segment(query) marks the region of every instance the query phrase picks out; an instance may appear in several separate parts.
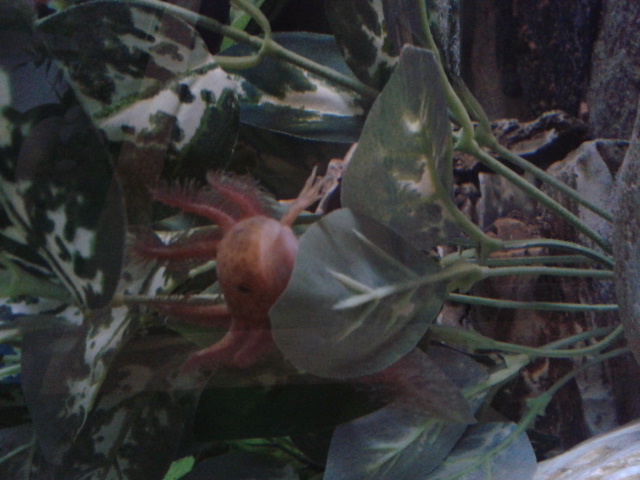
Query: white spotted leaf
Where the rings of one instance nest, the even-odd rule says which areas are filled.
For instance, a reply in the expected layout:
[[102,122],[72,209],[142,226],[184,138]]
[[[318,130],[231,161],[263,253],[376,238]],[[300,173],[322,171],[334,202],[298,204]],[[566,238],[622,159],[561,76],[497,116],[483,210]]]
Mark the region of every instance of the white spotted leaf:
[[437,64],[432,52],[414,47],[408,46],[403,49],[398,66],[370,111],[357,148],[346,169],[343,180],[342,203],[356,212],[370,216],[398,233],[419,249],[427,249],[452,240],[458,235],[459,229],[450,211],[453,180],[451,130],[443,88],[439,80]]
[[[331,213],[308,229],[302,237],[290,283],[270,312],[273,335],[277,346],[287,359],[302,371],[329,378],[351,378],[375,373],[387,367],[408,353],[422,337],[439,312],[446,293],[446,285],[443,281],[402,289],[407,282],[438,272],[439,264],[436,259],[418,251],[396,234],[382,225],[366,217],[342,209]],[[364,302],[358,301],[351,305],[352,301],[360,298],[362,293],[381,292]]]

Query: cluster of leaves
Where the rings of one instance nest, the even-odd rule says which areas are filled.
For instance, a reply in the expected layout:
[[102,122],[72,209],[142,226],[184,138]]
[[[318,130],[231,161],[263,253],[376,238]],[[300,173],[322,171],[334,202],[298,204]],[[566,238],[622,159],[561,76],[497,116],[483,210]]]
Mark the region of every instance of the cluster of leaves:
[[[531,359],[524,355],[502,355],[489,371],[460,353],[427,346],[426,336],[450,290],[467,287],[482,277],[481,266],[461,260],[447,267],[431,252],[438,245],[478,239],[479,233],[463,221],[452,202],[452,130],[440,56],[432,50],[404,44],[428,45],[432,29],[449,72],[455,76],[451,25],[442,19],[440,2],[430,2],[431,31],[424,23],[420,2],[375,0],[325,3],[335,36],[294,33],[250,37],[236,27],[246,27],[249,15],[266,27],[247,0],[233,1],[232,28],[203,20],[199,25],[227,34],[223,55],[213,55],[189,20],[195,18],[189,11],[153,0],[56,2],[60,12],[35,22],[24,3],[0,0],[3,54],[0,58],[0,235],[3,308],[0,339],[15,348],[6,357],[4,391],[20,397],[14,402],[24,415],[22,423],[0,425],[0,472],[8,478],[179,478],[288,478],[360,479],[427,478],[530,478],[536,458],[520,424],[482,421],[493,392]],[[212,378],[180,372],[180,366],[194,349],[191,336],[163,328],[139,304],[113,305],[113,299],[175,291],[180,280],[153,265],[139,264],[126,256],[126,226],[157,220],[146,188],[162,177],[203,180],[205,171],[236,166],[243,160],[237,141],[273,156],[268,144],[295,150],[330,148],[344,151],[346,143],[360,142],[342,181],[342,207],[305,230],[291,283],[271,312],[272,333],[284,360],[245,371],[217,371]],[[305,168],[294,160],[280,158],[255,170],[286,176]],[[202,459],[202,440],[212,445],[206,460]],[[495,245],[485,238],[479,252]]]

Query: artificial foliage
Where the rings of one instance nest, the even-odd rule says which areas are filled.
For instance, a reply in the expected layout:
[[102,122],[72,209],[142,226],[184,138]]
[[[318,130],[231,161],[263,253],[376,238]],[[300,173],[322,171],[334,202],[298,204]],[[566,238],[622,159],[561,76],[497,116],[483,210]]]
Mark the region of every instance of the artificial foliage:
[[[436,321],[445,302],[560,311],[614,311],[618,306],[509,301],[472,295],[472,286],[488,278],[542,275],[611,280],[615,255],[610,239],[536,186],[545,182],[605,223],[613,214],[499,145],[481,108],[463,84],[456,69],[455,24],[439,2],[370,0],[354,2],[325,1],[333,34],[274,33],[260,9],[264,1],[230,0],[228,25],[175,3],[156,0],[51,0],[39,19],[31,1],[0,0],[0,342],[1,353],[0,474],[5,479],[282,479],[293,480],[532,479],[537,461],[526,433],[557,391],[579,372],[629,351],[620,343],[623,327],[586,331],[536,348],[510,344]],[[544,238],[503,241],[484,232],[455,205],[452,153],[464,152],[518,187],[582,235],[581,244]],[[518,423],[503,420],[490,410],[495,393],[539,357],[589,358],[529,404]],[[346,150],[358,142],[337,173],[318,177],[305,158],[279,158],[268,151]],[[496,261],[493,253],[543,248],[550,253],[524,262]],[[199,32],[204,30],[223,37],[221,51],[210,51]],[[286,232],[267,242],[270,230],[249,226],[252,217]],[[287,208],[278,185],[303,193]],[[328,214],[301,212],[321,197]],[[226,263],[234,273],[246,267],[249,277],[229,283]],[[237,241],[224,240],[239,225],[245,226]],[[537,178],[537,183],[523,179],[514,166]],[[261,300],[259,318],[246,314]],[[636,349],[632,318],[625,321]],[[621,271],[637,271],[635,263],[624,263]],[[629,312],[633,291],[622,306]],[[204,351],[207,362],[192,362]],[[283,254],[283,241],[295,246]],[[329,157],[318,168],[325,175]]]

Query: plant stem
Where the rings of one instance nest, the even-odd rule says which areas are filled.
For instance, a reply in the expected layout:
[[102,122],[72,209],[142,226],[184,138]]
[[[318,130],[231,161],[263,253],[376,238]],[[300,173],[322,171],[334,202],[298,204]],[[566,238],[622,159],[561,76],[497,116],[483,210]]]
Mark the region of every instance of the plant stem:
[[2,457],[0,457],[0,464],[1,464],[15,456],[26,450],[35,446],[36,443],[35,434],[31,441],[13,450],[7,454]]
[[610,243],[567,209],[520,176],[487,153],[482,150],[475,141],[461,146],[460,150],[474,156],[485,165],[504,177],[512,183],[517,186],[530,196],[548,208],[589,238],[606,251],[611,253],[611,248]]
[[448,293],[447,300],[458,303],[499,308],[506,308],[541,311],[576,312],[609,312],[618,310],[618,304],[582,304],[551,302],[528,302],[497,299],[452,293]]
[[592,260],[584,256],[578,255],[551,255],[547,256],[532,256],[522,257],[500,258],[490,258],[485,261],[484,265],[491,267],[526,265],[576,265],[592,263]]
[[417,4],[419,11],[422,30],[426,40],[426,48],[432,51],[436,59],[439,75],[445,94],[446,101],[451,112],[462,130],[461,134],[456,143],[455,149],[459,149],[468,144],[475,143],[473,138],[474,134],[473,125],[467,111],[449,81],[441,61],[440,54],[434,40],[430,29],[425,0],[417,0]]
[[541,266],[515,266],[513,267],[499,267],[493,268],[483,267],[483,279],[499,276],[522,275],[540,275],[559,276],[582,277],[588,277],[602,279],[613,279],[613,270],[584,269]]
[[448,478],[465,478],[468,473],[476,471],[481,463],[485,463],[488,459],[493,458],[506,448],[529,428],[533,425],[537,417],[544,414],[546,408],[552,399],[554,394],[568,382],[574,378],[579,373],[602,362],[630,352],[628,348],[620,348],[601,355],[592,360],[581,365],[561,378],[547,391],[535,398],[528,400],[527,404],[529,407],[512,432],[495,447],[479,456],[476,463],[471,463],[469,467]]
[[524,240],[506,241],[503,244],[503,249],[508,250],[527,248],[542,247],[553,249],[569,251],[578,253],[598,262],[609,268],[613,268],[614,264],[613,258],[598,251],[572,242],[550,239],[528,239]]
[[111,306],[115,308],[124,305],[128,306],[139,305],[147,305],[161,302],[164,304],[174,303],[184,305],[190,304],[209,303],[213,304],[220,303],[220,296],[218,295],[201,294],[197,295],[158,295],[154,296],[142,295],[128,295],[116,294],[113,298]]
[[518,424],[517,432],[512,433],[515,435],[522,433],[532,425],[538,415],[542,415],[555,394],[561,388],[580,373],[598,364],[610,359],[629,353],[630,349],[626,347],[622,347],[600,355],[585,363],[575,368],[566,374],[553,384],[547,391],[535,398],[531,399],[526,403],[530,406],[528,410]]
[[365,293],[351,296],[334,304],[332,309],[341,310],[352,308],[374,301],[378,301],[385,297],[406,291],[418,288],[425,285],[447,281],[462,277],[470,277],[478,280],[482,278],[483,271],[483,267],[467,262],[463,262],[448,267],[434,274],[429,274],[414,280],[410,280],[398,283],[394,285],[388,285],[372,289]]
[[[417,4],[419,9],[423,32],[426,38],[427,47],[433,51],[438,64],[439,74],[445,93],[448,106],[460,126],[462,131],[454,148],[474,156],[491,169],[503,176],[565,220],[594,241],[606,251],[612,251],[609,243],[596,232],[565,208],[488,154],[481,149],[476,141],[474,128],[465,105],[455,91],[450,83],[442,65],[437,47],[431,34],[426,7],[426,2],[418,0]],[[576,193],[571,196],[584,204],[584,200]],[[488,140],[486,133],[482,138]],[[482,111],[478,104],[477,110]],[[513,154],[508,157],[513,160]],[[481,117],[486,118],[482,112]],[[594,207],[589,203],[589,208]]]
[[566,195],[570,198],[598,215],[609,222],[613,222],[613,215],[609,212],[586,199],[575,190],[557,178],[552,176],[543,170],[508,149],[499,143],[492,134],[488,139],[483,137],[481,144],[495,151],[499,156],[520,168],[559,191]]
[[579,342],[608,333],[603,339],[589,346],[571,349],[551,349],[547,346],[541,347],[531,347],[498,341],[471,331],[443,325],[432,325],[429,330],[430,339],[443,342],[461,345],[473,350],[494,350],[519,354],[524,354],[534,358],[538,357],[559,358],[572,358],[595,354],[605,349],[621,338],[624,328],[620,325],[613,330],[607,329],[598,329],[588,332],[589,336],[580,338]]
[[475,138],[479,144],[491,149],[504,159],[521,168],[543,182],[563,193],[575,201],[580,204],[609,221],[613,220],[611,213],[592,203],[566,184],[526,160],[505,147],[498,142],[493,133],[489,119],[479,103],[473,95],[463,83],[459,82],[457,86],[458,94],[466,108],[479,123],[475,133]]

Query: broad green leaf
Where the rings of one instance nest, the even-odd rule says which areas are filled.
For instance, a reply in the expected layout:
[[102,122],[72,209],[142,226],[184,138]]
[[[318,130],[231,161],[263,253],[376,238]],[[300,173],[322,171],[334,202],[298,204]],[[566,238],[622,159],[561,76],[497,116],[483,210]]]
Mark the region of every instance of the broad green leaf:
[[195,463],[195,458],[192,456],[188,456],[180,459],[173,462],[172,463],[163,480],[178,480],[182,477],[187,473],[191,471]]
[[113,2],[97,2],[77,6],[39,24],[38,33],[48,55],[60,62],[72,85],[96,125],[105,132],[111,149],[119,154],[118,167],[125,189],[130,220],[140,223],[150,220],[148,185],[156,182],[162,172],[171,176],[185,176],[203,178],[207,171],[225,166],[236,142],[239,116],[235,82],[216,64],[198,33],[184,22],[160,10],[130,6]]
[[[443,282],[432,283],[426,286],[402,288],[395,292],[394,288],[438,271],[438,261],[416,250],[399,236],[371,219],[343,209],[332,213],[308,229],[301,239],[292,278],[287,288],[270,312],[273,336],[278,347],[287,359],[302,371],[329,378],[353,378],[378,372],[403,357],[416,345],[440,310],[447,288]],[[355,295],[388,288],[392,290],[355,307],[344,306]]]
[[456,479],[475,480],[510,480],[514,479],[523,480],[532,479],[536,470],[536,457],[530,442],[524,433],[516,434],[517,425],[510,423],[486,423],[470,426],[452,451],[440,466],[428,476],[428,480],[452,480]]
[[122,263],[124,238],[124,210],[119,182],[115,178],[110,157],[100,136],[73,96],[65,93],[65,84],[55,78],[45,65],[38,67],[28,50],[33,47],[31,33],[27,30],[9,30],[1,36],[3,42],[0,63],[4,69],[0,79],[0,132],[0,201],[3,211],[0,215],[1,235],[0,245],[14,255],[34,264],[45,265],[52,270],[77,302],[91,308],[100,308],[110,301],[118,280]]
[[[368,104],[354,92],[290,64],[271,58],[264,58],[257,67],[234,72],[233,77],[238,80],[242,123],[315,140],[342,142],[355,142],[359,136]],[[284,33],[274,35],[274,40],[284,47],[319,63],[345,74],[350,74],[332,37],[327,35],[304,33]],[[230,55],[246,55],[252,52],[248,47],[237,45],[223,53]]]
[[195,458],[192,456],[188,456],[180,459],[173,462],[172,463],[163,480],[178,480],[182,477],[187,473],[191,471],[195,463]]
[[[467,427],[466,423],[450,422],[433,418],[428,410],[421,411],[415,408],[407,408],[405,399],[391,404],[376,412],[340,426],[335,430],[331,443],[324,480],[380,480],[416,478],[417,471],[422,479],[440,464],[453,448]],[[486,379],[486,373],[476,363],[456,352],[437,349],[436,354],[432,358],[441,368],[451,374],[451,379],[457,387],[467,389]],[[417,381],[429,382],[429,378],[421,378]],[[474,402],[474,409],[478,408],[479,403]],[[446,396],[441,402],[446,403]]]
[[428,249],[438,244],[451,241],[457,234],[458,228],[447,208],[452,205],[451,131],[443,89],[438,78],[436,60],[431,52],[408,46],[403,49],[398,66],[370,111],[357,148],[345,171],[342,188],[342,203],[356,212],[370,216],[398,233],[419,249]]
[[206,460],[196,465],[192,471],[180,480],[298,480],[299,476],[290,465],[285,465],[264,454],[245,452],[233,452]]

